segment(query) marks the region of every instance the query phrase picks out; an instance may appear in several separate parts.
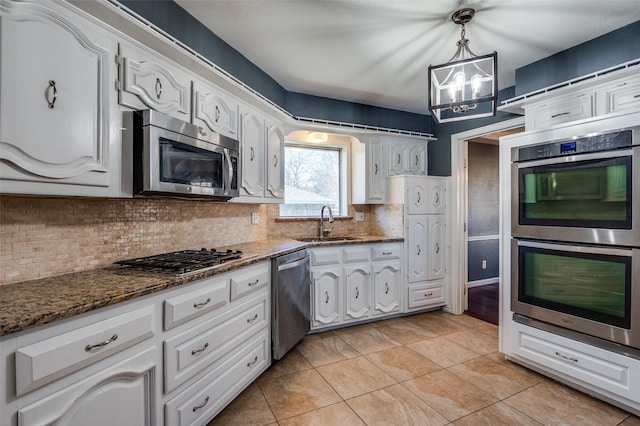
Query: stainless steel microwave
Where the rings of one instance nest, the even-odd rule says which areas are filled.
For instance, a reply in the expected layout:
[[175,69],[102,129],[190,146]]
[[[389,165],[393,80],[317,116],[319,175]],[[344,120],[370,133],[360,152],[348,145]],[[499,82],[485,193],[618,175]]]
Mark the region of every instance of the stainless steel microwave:
[[125,138],[130,138],[133,152],[133,191],[135,195],[180,197],[224,201],[239,195],[240,162],[239,155],[239,141],[152,110],[124,112]]

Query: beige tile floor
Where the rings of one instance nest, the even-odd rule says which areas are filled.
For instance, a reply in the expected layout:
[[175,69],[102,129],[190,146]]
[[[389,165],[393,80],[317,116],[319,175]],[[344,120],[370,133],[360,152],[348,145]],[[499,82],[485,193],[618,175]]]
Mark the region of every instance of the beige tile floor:
[[498,330],[496,326],[466,315],[452,315],[439,311],[388,320],[308,336],[282,359],[268,370],[208,425],[341,425],[547,425],[611,425],[640,426],[640,418],[549,379],[506,360],[498,350]]

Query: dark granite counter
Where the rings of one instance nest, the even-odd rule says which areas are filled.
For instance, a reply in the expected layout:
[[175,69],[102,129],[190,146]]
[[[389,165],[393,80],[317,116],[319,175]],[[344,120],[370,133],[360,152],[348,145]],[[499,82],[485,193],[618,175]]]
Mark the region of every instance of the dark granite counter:
[[390,238],[379,236],[367,236],[357,240],[333,242],[302,242],[294,240],[270,240],[251,242],[225,247],[223,249],[241,250],[245,254],[244,258],[229,262],[206,271],[180,277],[160,273],[136,271],[131,269],[111,267],[61,275],[0,286],[0,336],[7,335],[143,296],[182,285],[199,279],[233,270],[309,247],[385,242],[402,242],[403,238]]

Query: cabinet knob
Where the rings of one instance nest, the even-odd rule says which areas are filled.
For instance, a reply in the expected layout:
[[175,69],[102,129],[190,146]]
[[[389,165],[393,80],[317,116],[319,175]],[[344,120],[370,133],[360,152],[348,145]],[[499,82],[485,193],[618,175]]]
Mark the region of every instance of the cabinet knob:
[[[57,91],[56,84],[54,80],[49,80],[49,86],[47,90],[47,94],[46,97],[49,109],[53,109],[55,107],[55,103],[57,98]],[[50,102],[49,99],[49,92],[52,92],[52,99]]]

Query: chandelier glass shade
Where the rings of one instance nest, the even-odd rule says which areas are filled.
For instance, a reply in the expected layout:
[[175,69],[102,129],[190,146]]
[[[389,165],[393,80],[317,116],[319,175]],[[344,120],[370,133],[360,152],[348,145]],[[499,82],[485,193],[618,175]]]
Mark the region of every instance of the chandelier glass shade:
[[486,55],[476,56],[469,48],[469,40],[465,38],[465,31],[464,24],[470,21],[475,13],[474,9],[466,8],[455,11],[451,19],[462,26],[461,38],[457,43],[457,50],[453,57],[444,65],[429,65],[429,110],[438,123],[442,123],[484,117],[495,116],[497,107],[497,52]]

